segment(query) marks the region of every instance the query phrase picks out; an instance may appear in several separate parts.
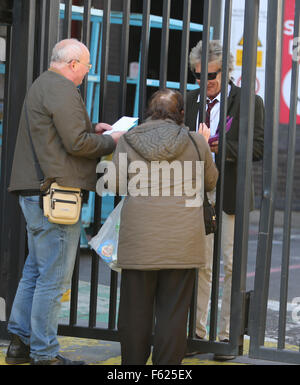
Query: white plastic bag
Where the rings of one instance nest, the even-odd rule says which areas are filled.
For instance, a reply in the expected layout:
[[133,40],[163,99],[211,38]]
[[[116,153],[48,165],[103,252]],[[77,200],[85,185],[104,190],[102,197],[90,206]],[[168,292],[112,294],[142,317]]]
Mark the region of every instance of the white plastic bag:
[[100,229],[97,235],[90,240],[89,245],[93,248],[106,264],[108,264],[110,268],[118,272],[121,272],[121,269],[116,266],[117,260],[118,243],[120,222],[120,216],[123,205],[124,198],[119,203],[110,214]]

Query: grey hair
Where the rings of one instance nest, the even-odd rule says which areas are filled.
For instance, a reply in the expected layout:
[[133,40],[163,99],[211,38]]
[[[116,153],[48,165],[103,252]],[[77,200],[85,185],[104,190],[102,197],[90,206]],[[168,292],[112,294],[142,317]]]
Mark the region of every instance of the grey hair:
[[[208,63],[215,61],[217,61],[220,65],[221,67],[222,63],[222,46],[220,41],[218,40],[210,40],[208,46]],[[202,47],[202,41],[199,41],[195,47],[193,47],[190,53],[189,58],[190,67],[192,71],[194,71],[197,64],[201,63]],[[230,52],[229,56],[229,60],[228,64],[229,74],[234,70],[234,58],[232,54]]]
[[71,61],[72,60],[80,60],[85,48],[87,51],[87,47],[82,43],[76,39],[71,38],[73,39],[65,39],[58,42],[54,47],[52,53],[50,64],[51,65],[54,63],[67,63]]

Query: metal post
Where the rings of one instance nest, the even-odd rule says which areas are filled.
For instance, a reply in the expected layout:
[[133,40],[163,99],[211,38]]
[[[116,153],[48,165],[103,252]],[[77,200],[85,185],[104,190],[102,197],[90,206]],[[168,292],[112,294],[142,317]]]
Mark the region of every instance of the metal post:
[[[35,0],[29,0],[25,2],[14,1],[12,32],[9,31],[6,72],[5,103],[3,133],[3,143],[1,165],[1,176],[0,199],[1,204],[0,227],[0,297],[4,298],[6,305],[6,316],[8,320],[15,294],[21,274],[25,258],[25,222],[18,204],[18,197],[14,194],[9,193],[7,189],[9,185],[11,170],[20,115],[26,91],[32,82],[34,52],[33,47],[35,27],[35,10],[36,4]],[[6,329],[5,327],[6,321],[0,323],[0,334],[4,334],[4,339]],[[25,76],[18,76],[21,72]]]
[[254,288],[254,293],[251,301],[250,312],[250,333],[251,337],[250,348],[250,355],[260,346],[264,344],[265,327],[267,308],[269,279],[271,262],[273,232],[276,188],[277,180],[278,150],[278,124],[280,92],[281,45],[282,35],[282,24],[283,0],[269,0],[268,7],[267,36],[267,51],[271,54],[266,56],[266,70],[265,103],[264,148],[263,171],[263,193],[260,217]]
[[228,67],[228,62],[230,51],[231,21],[232,5],[232,0],[226,0],[224,22],[224,31],[222,59],[222,76],[221,93],[220,116],[220,127],[219,146],[220,150],[218,162],[219,177],[217,187],[216,202],[218,226],[218,230],[214,238],[214,250],[212,274],[213,278],[211,298],[210,334],[210,340],[216,340],[217,323],[219,288],[220,258],[221,250],[222,226],[223,199],[224,185],[225,154],[226,144],[226,132],[225,128],[226,124],[228,89],[228,78],[229,74]]
[[45,44],[44,54],[43,69],[44,71],[48,69],[49,63],[51,56],[52,50],[54,46],[59,40],[59,14],[60,0],[52,0],[46,2],[45,21],[44,19],[45,31],[45,35],[44,46]]
[[164,88],[166,87],[167,77],[168,59],[169,37],[169,27],[170,11],[170,7],[171,3],[170,0],[164,0],[163,5],[163,14],[162,35],[161,42],[160,65],[160,88]]
[[[91,14],[90,16],[91,8],[91,0],[85,0],[84,3],[83,19],[82,34],[82,41],[89,49],[90,45],[90,24]],[[86,101],[87,89],[88,81],[88,77],[86,76],[83,81],[80,88],[81,94],[83,99]]]
[[245,5],[244,32],[242,79],[240,115],[240,119],[238,163],[237,193],[234,244],[231,306],[230,339],[232,343],[238,343],[241,350],[243,343],[244,325],[245,287],[247,263],[248,245],[249,215],[251,184],[252,158],[255,97],[256,63],[257,51],[258,25],[259,4],[259,0],[254,0],[250,2],[248,0]]
[[184,0],[183,9],[183,26],[181,46],[181,50],[180,73],[180,91],[183,96],[184,100],[184,108],[185,110],[186,92],[187,81],[188,71],[188,60],[189,40],[190,26],[191,4],[191,0]]
[[63,39],[70,38],[71,36],[71,32],[72,14],[72,0],[65,0],[65,6],[63,24]]
[[[100,86],[99,113],[99,121],[105,121],[105,108],[107,89],[108,60],[109,47],[110,27],[111,0],[104,1],[103,17],[101,55],[101,63]],[[89,328],[94,328],[96,324],[97,308],[98,281],[99,269],[99,258],[95,251],[92,251],[91,287],[90,296],[89,323]],[[95,198],[95,202],[93,231],[93,235],[96,235],[101,225],[101,198],[96,193]]]
[[44,59],[45,43],[44,45],[45,37],[45,27],[46,7],[45,2],[41,0],[37,0],[36,17],[36,28],[35,51],[35,61],[34,74],[34,78],[37,78],[44,70]]
[[85,0],[84,3],[83,25],[82,37],[82,41],[89,49],[90,45],[90,33],[91,27],[90,29],[91,15],[91,9],[92,1],[90,0]]
[[148,64],[149,41],[150,33],[150,10],[151,0],[143,0],[143,18],[142,33],[141,50],[140,71],[139,82],[140,86],[139,93],[140,97],[139,98],[139,114],[140,122],[142,122],[144,118],[145,113],[146,97],[147,96],[146,91],[147,87],[146,82],[147,82]]
[[100,87],[99,115],[99,121],[105,121],[105,107],[107,91],[107,85],[108,63],[109,44],[110,32],[110,20],[111,4],[111,0],[108,0],[104,2],[103,16],[102,37],[101,61]]
[[205,121],[204,116],[205,118],[206,112],[206,102],[207,82],[207,78],[208,68],[207,70],[208,62],[208,47],[210,36],[211,11],[211,0],[205,0],[204,5],[203,27],[202,40],[202,48],[201,71],[200,95],[199,112],[199,122]]
[[297,116],[298,94],[299,72],[299,52],[298,48],[300,28],[300,2],[296,0],[294,23],[294,42],[296,41],[297,54],[295,58],[293,55],[292,70],[292,79],[290,99],[289,131],[288,134],[288,154],[287,167],[286,190],[286,195],[284,218],[283,246],[282,251],[282,265],[280,291],[279,327],[278,342],[278,349],[285,349],[286,320],[288,287],[289,267],[290,241],[292,207],[293,183],[295,164],[296,132],[296,122]]
[[120,72],[120,79],[119,102],[119,117],[125,115],[126,111],[126,100],[127,84],[128,62],[129,37],[129,30],[130,10],[131,0],[123,0],[123,13],[122,36],[121,49]]

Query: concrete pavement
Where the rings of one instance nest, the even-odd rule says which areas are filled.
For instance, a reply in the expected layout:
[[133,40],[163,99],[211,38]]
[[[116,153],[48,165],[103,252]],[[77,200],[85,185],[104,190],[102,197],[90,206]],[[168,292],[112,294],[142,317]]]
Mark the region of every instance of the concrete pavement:
[[[118,342],[104,341],[88,339],[83,339],[71,337],[59,337],[61,348],[61,353],[71,359],[78,360],[83,360],[89,365],[119,366],[121,362],[120,351],[120,346]],[[249,358],[248,354],[249,346],[249,339],[245,336],[244,352],[244,356],[239,356],[233,360],[223,362],[215,361],[213,354],[199,354],[189,358],[184,358],[183,365],[195,365],[193,366],[207,365],[280,365],[280,363]],[[84,322],[85,316],[88,312],[88,301],[86,297],[89,296],[88,282],[80,282],[79,295],[78,318]],[[97,291],[102,294],[99,300],[99,318],[97,321],[107,323],[107,313],[109,298],[109,291],[107,286],[98,285],[102,287]],[[0,341],[0,365],[5,365],[5,355],[9,341]],[[300,213],[294,212],[292,216],[292,229],[300,229]],[[275,227],[279,229],[283,227],[283,212],[275,212]],[[255,211],[250,214],[250,225],[257,228],[259,222],[259,212]],[[61,320],[63,324],[68,315],[68,305],[67,303],[63,305],[61,315]],[[270,341],[266,345],[276,347],[276,341]],[[299,346],[292,346],[288,349],[299,351]],[[150,358],[148,364],[152,364]]]
[[[59,341],[61,346],[61,353],[67,357],[74,360],[83,360],[89,365],[103,365],[107,366],[111,365],[115,365],[119,366],[121,364],[120,347],[119,342],[104,341],[70,337],[59,337]],[[239,356],[233,360],[221,362],[214,360],[214,355],[210,353],[208,354],[199,354],[189,358],[185,358],[181,364],[191,366],[198,365],[280,365],[280,363],[276,362],[253,359],[248,357],[249,340],[245,338],[244,351],[244,356]],[[0,341],[0,365],[6,365],[5,360],[5,356],[8,345],[8,341]],[[275,343],[270,342],[268,346],[275,346]],[[147,365],[151,365],[151,357],[148,361]]]

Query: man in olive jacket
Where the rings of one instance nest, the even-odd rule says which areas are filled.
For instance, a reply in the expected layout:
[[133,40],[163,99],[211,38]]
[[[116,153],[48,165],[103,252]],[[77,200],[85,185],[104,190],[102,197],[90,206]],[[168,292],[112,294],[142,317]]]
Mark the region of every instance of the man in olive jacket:
[[[225,158],[222,224],[222,235],[221,246],[225,273],[218,335],[220,341],[227,342],[229,339],[231,284],[233,256],[234,230],[236,207],[236,197],[237,177],[240,110],[241,88],[236,86],[230,78],[233,67],[233,57],[230,53],[229,62],[228,97],[227,102],[227,124]],[[222,47],[219,41],[213,40],[208,43],[208,74],[206,95],[207,109],[210,109],[210,114],[206,113],[206,122],[199,122],[199,88],[188,93],[186,105],[185,123],[192,131],[196,130],[211,137],[209,144],[216,161],[218,160],[218,137],[215,136],[217,132],[219,123],[221,94],[222,60]],[[211,234],[206,237],[206,248],[207,262],[199,270],[196,333],[199,338],[206,338],[206,327],[212,275],[213,243],[214,238]],[[253,139],[253,161],[258,161],[262,159],[263,155],[264,134],[263,130],[264,124],[264,106],[261,97],[256,94],[255,99],[254,134]],[[201,65],[202,43],[201,40],[190,52],[190,66],[199,86],[201,77]],[[235,356],[215,355],[215,358],[220,360],[233,358]],[[251,206],[249,210],[253,209],[254,201],[254,188],[252,183]],[[216,197],[207,195],[214,202]]]
[[7,352],[6,362],[10,364],[29,362],[33,364],[70,365],[81,363],[69,360],[58,354],[59,346],[57,339],[58,318],[62,296],[70,286],[80,233],[80,221],[73,225],[63,225],[50,223],[39,206],[39,197],[40,183],[35,164],[31,139],[45,180],[54,180],[61,186],[80,188],[85,191],[95,190],[97,159],[104,155],[112,153],[121,134],[101,135],[109,126],[101,123],[93,128],[82,100],[77,88],[81,83],[91,67],[89,63],[90,54],[86,46],[75,39],[66,39],[57,43],[53,50],[49,70],[45,72],[33,83],[26,96],[20,120],[9,190],[19,195],[19,201],[27,224],[28,246],[29,253],[24,266],[23,273],[16,295],[8,324],[8,330],[13,338]]

